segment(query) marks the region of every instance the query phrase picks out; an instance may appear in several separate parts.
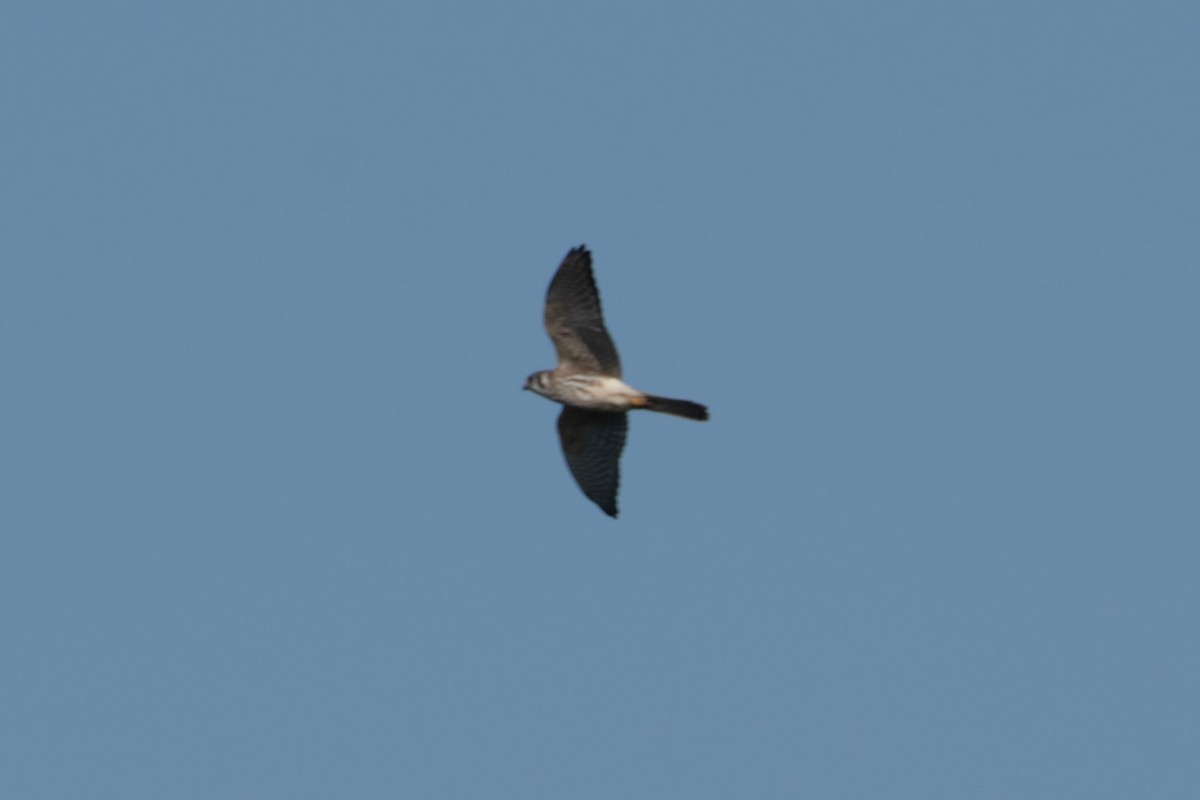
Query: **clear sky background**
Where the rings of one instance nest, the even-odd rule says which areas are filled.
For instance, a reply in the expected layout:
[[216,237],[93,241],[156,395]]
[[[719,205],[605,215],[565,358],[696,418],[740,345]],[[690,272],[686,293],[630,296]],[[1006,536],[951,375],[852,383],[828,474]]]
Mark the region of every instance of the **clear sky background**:
[[[0,12],[0,405],[0,797],[95,798],[1189,798],[1200,796],[1200,375],[1200,7],[1191,2],[321,3],[6,2]],[[554,364],[540,320],[545,289],[562,255],[581,242],[593,248],[605,310],[632,384],[710,405],[711,423],[634,415],[618,521],[607,518],[575,488],[557,446],[554,405],[519,389],[526,375]]]

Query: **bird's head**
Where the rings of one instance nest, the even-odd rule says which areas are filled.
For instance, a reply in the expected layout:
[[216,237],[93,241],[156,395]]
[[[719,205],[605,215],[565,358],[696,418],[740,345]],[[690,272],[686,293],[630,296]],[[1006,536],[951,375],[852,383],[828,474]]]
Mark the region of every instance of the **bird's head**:
[[522,390],[530,390],[539,393],[546,383],[548,373],[544,371],[539,371],[528,376]]

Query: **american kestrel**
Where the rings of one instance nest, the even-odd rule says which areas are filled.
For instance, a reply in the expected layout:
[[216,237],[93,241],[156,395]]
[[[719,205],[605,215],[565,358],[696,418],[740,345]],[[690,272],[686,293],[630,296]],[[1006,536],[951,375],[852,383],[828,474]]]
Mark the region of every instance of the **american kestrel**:
[[646,394],[624,383],[618,353],[606,329],[591,264],[591,254],[584,245],[571,250],[563,260],[547,291],[544,324],[557,352],[558,366],[552,371],[538,371],[527,378],[524,388],[564,405],[558,421],[559,436],[568,467],[585,495],[611,517],[616,517],[619,480],[619,461],[626,439],[628,410],[645,409],[702,421],[708,419],[708,408],[698,403]]

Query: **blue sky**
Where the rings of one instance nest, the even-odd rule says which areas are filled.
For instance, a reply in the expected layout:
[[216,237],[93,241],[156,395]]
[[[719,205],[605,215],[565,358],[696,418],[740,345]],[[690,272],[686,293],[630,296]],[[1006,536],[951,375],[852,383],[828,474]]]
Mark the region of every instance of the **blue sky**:
[[[1192,3],[273,3],[13,3],[0,11],[4,146],[0,151],[0,360],[4,429],[0,463],[0,795],[15,798],[1071,798],[1192,797],[1200,793],[1199,383],[1200,13]],[[579,494],[557,448],[554,406],[520,389],[525,375],[554,363],[540,320],[545,288],[563,253],[582,242],[592,248],[608,321],[635,386],[709,404],[711,423],[634,415],[617,522]]]

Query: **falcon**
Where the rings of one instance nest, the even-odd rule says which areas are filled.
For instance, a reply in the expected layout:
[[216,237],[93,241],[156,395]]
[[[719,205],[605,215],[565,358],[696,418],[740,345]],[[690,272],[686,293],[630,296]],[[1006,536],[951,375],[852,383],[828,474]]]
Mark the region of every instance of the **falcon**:
[[568,468],[584,494],[610,516],[616,518],[620,457],[626,441],[628,426],[627,411],[642,409],[703,421],[708,419],[708,408],[698,403],[652,395],[629,386],[623,380],[619,355],[604,323],[589,250],[582,245],[567,252],[547,291],[544,324],[557,352],[558,364],[554,370],[536,372],[528,377],[523,387],[564,406],[556,425]]

